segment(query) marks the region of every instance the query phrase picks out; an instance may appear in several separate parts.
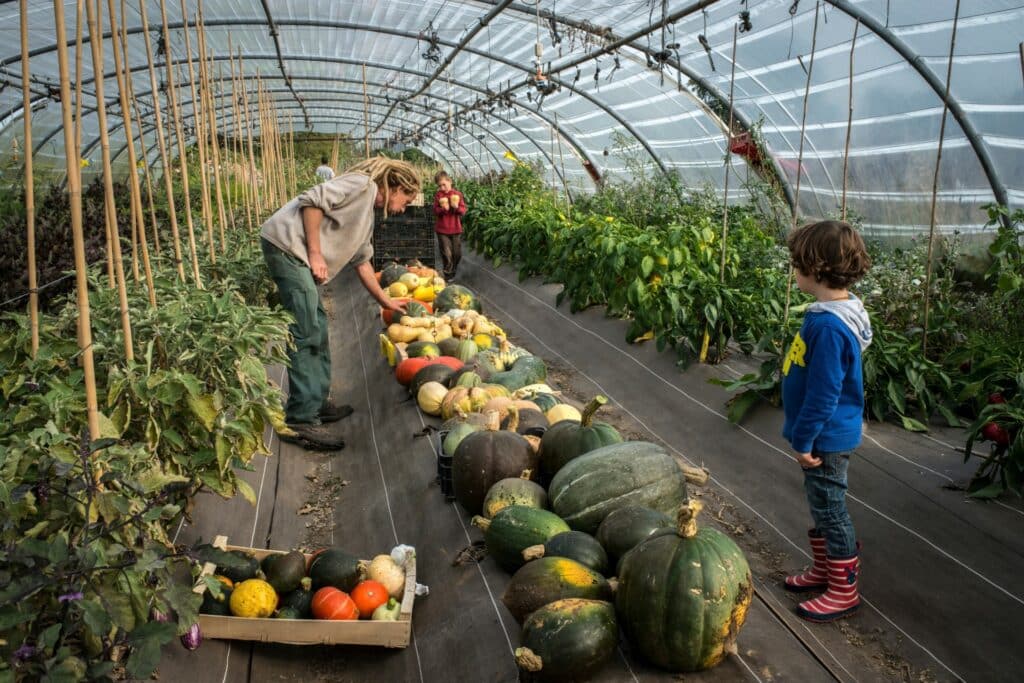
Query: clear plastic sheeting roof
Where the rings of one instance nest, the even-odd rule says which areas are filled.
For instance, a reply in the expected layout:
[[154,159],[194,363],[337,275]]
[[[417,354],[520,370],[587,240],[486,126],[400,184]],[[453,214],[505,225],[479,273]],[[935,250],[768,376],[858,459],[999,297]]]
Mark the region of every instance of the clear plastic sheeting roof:
[[[771,158],[756,170],[774,176],[805,217],[835,214],[845,187],[849,209],[862,218],[866,230],[877,235],[916,234],[929,226],[935,167],[944,112],[946,119],[937,192],[937,222],[942,231],[974,232],[986,222],[980,205],[994,201],[1024,206],[1024,1],[976,0],[960,3],[948,99],[946,75],[954,26],[955,0],[896,2],[889,0],[627,0],[616,3],[569,0],[288,1],[225,0],[145,2],[158,93],[153,94],[140,0],[113,1],[118,21],[127,31],[126,59],[144,123],[137,150],[152,164],[155,160],[155,109],[162,110],[166,130],[172,126],[166,99],[167,55],[176,72],[187,135],[194,119],[184,27],[188,24],[191,57],[199,58],[196,16],[201,8],[207,49],[213,60],[220,131],[229,134],[246,124],[259,134],[258,121],[234,118],[242,92],[232,94],[231,71],[242,75],[252,113],[257,82],[273,102],[283,128],[370,137],[375,146],[417,146],[457,172],[473,176],[510,167],[512,157],[541,164],[551,182],[576,192],[594,189],[593,175],[627,177],[638,160],[657,173],[677,173],[686,186],[723,192],[731,91],[736,130],[759,130]],[[59,82],[53,3],[28,1],[33,141],[40,167],[61,168],[64,139],[56,89]],[[12,156],[23,152],[21,69],[17,2],[1,2],[0,25],[7,39],[0,48],[0,166],[10,170]],[[100,0],[105,67],[103,88],[116,163],[126,172],[126,142],[118,101],[107,2]],[[100,155],[95,82],[86,26],[82,65],[82,154],[95,169]],[[71,73],[75,77],[76,2],[65,2]],[[730,156],[736,178],[752,172],[735,153]],[[742,182],[732,182],[730,199],[743,198]],[[161,33],[164,12],[170,38],[165,48]],[[538,68],[550,87],[537,88]]]

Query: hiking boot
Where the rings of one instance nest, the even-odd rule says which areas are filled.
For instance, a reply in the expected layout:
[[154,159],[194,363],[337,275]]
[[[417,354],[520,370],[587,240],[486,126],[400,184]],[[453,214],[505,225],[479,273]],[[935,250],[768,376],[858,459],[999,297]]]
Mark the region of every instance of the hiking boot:
[[331,451],[340,450],[345,447],[345,442],[341,437],[332,433],[324,424],[302,423],[289,423],[288,428],[292,430],[293,434],[277,434],[282,441],[299,445],[307,450],[322,451]]
[[319,412],[319,419],[322,424],[326,424],[336,422],[349,416],[355,411],[349,404],[335,405],[331,400],[324,403]]

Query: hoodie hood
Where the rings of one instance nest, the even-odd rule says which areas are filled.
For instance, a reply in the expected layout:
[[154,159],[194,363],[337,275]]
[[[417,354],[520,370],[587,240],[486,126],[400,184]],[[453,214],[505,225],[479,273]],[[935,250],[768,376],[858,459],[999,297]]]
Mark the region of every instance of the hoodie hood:
[[848,299],[842,300],[811,303],[806,312],[827,312],[837,316],[844,322],[858,340],[862,352],[871,344],[873,334],[868,314],[860,299],[851,294]]

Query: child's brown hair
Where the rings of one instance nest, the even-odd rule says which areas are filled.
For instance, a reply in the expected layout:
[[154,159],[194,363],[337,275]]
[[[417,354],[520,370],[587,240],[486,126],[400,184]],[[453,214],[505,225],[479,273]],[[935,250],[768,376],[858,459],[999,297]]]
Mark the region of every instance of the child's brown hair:
[[849,224],[841,221],[826,220],[803,226],[792,232],[787,241],[794,268],[832,289],[845,289],[860,280],[872,265],[862,238]]
[[440,170],[435,174],[434,179],[434,184],[439,184],[442,179],[446,179],[451,180],[450,176],[446,171]]

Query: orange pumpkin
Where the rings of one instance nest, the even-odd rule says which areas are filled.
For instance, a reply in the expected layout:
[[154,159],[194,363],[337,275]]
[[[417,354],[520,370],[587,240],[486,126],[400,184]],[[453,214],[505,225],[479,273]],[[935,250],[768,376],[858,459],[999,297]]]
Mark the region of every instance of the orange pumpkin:
[[375,271],[374,276],[379,285],[380,281],[381,282],[383,272],[381,271]]
[[360,611],[351,597],[347,593],[331,586],[326,586],[316,591],[311,604],[311,608],[314,618],[325,620],[353,620],[359,618]]
[[396,380],[404,386],[408,386],[418,371],[429,365],[439,362],[438,358],[415,357],[402,360],[397,366],[395,372]]
[[386,587],[378,581],[368,579],[360,582],[351,592],[350,596],[355,603],[361,618],[369,619],[377,607],[387,602],[390,596]]
[[441,356],[433,360],[439,363],[443,364],[457,372],[462,369],[464,365],[463,361],[451,356]]

